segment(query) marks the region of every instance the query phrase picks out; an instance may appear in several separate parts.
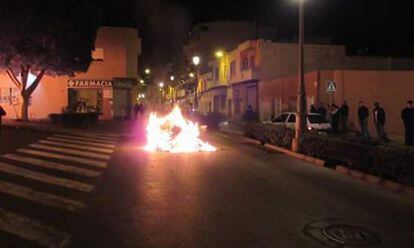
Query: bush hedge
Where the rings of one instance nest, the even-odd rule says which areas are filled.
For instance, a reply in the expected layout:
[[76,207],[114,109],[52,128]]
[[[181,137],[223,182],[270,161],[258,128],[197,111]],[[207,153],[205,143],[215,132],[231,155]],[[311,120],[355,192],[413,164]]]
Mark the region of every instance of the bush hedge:
[[[301,153],[327,161],[330,165],[336,165],[340,164],[345,166],[384,178],[393,180],[411,185],[414,185],[414,149],[403,147],[395,147],[387,145],[373,145],[357,138],[346,138],[324,134],[308,132],[303,135]],[[269,143],[290,149],[294,135],[294,130],[284,127],[266,124],[254,123],[249,123],[245,129],[245,136],[262,141],[264,143]]]

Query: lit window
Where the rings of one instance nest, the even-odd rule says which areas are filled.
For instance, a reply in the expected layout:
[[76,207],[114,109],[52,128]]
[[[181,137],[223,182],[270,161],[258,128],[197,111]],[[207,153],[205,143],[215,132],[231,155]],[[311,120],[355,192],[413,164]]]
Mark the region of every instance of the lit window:
[[94,49],[96,50],[92,51],[92,59],[96,61],[103,61],[104,59],[104,49],[102,48],[96,48]]

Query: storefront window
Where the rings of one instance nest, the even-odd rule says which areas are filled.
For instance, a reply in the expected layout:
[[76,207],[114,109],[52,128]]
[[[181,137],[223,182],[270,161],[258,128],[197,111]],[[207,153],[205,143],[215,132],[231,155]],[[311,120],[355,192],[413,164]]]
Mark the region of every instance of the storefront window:
[[68,112],[79,113],[97,113],[101,114],[103,107],[103,89],[69,89],[69,101]]

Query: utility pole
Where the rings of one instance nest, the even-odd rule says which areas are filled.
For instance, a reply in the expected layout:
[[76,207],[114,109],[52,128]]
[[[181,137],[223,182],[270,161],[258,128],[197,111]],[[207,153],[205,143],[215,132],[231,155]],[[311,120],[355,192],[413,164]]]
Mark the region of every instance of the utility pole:
[[304,73],[304,0],[299,0],[299,29],[298,52],[298,81],[297,104],[297,115],[295,129],[295,137],[292,143],[292,150],[297,152],[300,151],[301,145],[302,134],[306,129],[306,99]]

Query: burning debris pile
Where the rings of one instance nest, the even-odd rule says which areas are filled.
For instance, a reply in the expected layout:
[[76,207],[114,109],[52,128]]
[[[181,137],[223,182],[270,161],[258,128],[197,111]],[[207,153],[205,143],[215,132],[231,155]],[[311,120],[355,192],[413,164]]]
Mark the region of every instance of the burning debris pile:
[[145,146],[145,150],[150,152],[159,151],[175,153],[184,153],[204,151],[209,152],[216,151],[216,148],[208,143],[203,141],[199,138],[200,134],[200,130],[198,124],[185,119],[179,107],[175,106],[173,110],[167,115],[163,117],[158,117],[155,113],[151,113],[149,119],[146,130],[147,132],[147,145]]

